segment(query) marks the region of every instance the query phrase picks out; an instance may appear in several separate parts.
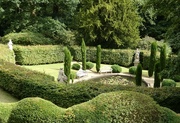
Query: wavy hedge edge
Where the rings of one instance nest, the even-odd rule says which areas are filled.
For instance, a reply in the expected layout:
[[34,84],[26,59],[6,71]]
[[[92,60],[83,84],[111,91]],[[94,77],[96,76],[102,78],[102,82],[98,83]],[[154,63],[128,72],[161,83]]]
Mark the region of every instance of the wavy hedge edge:
[[[102,93],[115,91],[122,90],[126,90],[143,93],[152,97],[156,102],[162,106],[169,108],[178,113],[180,112],[180,106],[179,108],[180,100],[180,89],[178,88],[171,88],[173,87],[165,88],[160,88],[154,89],[152,88],[138,87],[114,85],[107,85],[99,83],[85,82],[84,82],[73,84],[66,86],[64,84],[60,84],[53,81],[54,79],[44,74],[29,70],[13,64],[9,63],[4,63],[0,62],[0,87],[9,92],[16,97],[20,99],[22,99],[28,97],[40,97],[51,101],[57,105],[66,108],[71,106],[77,104],[88,101]],[[33,76],[30,75],[32,74]]]
[[[137,92],[127,91],[118,91],[114,92],[106,93],[101,94],[89,101],[79,104],[73,106],[68,108],[63,108],[59,107],[51,102],[38,97],[32,98],[26,98],[15,103],[12,103],[9,107],[9,104],[4,104],[0,103],[0,109],[3,109],[3,107],[9,111],[2,110],[4,111],[0,110],[0,118],[3,123],[11,122],[12,123],[22,122],[35,123],[41,123],[39,122],[48,123],[54,122],[63,123],[85,123],[83,122],[93,123],[97,122],[98,123],[103,122],[110,123],[115,121],[119,123],[124,122],[122,123],[137,122],[141,122],[156,123],[154,122],[163,123],[179,123],[180,119],[174,112],[169,109],[160,106],[150,97],[146,95]],[[6,114],[6,117],[2,117]]]

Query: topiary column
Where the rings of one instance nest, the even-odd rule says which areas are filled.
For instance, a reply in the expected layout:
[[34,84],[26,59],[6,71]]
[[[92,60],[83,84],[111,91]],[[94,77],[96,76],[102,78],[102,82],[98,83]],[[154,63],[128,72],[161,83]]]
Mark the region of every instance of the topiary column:
[[64,49],[65,58],[64,56],[64,72],[67,77],[67,85],[70,81],[71,67],[71,63],[72,59],[71,54],[68,48],[66,46]]
[[152,77],[153,76],[154,68],[156,60],[157,44],[158,43],[154,42],[151,44],[151,52],[150,56],[149,65],[148,73],[149,77]]
[[161,47],[160,56],[160,63],[161,71],[165,68],[166,64],[166,45],[165,44]]
[[98,45],[97,47],[96,60],[96,71],[99,72],[100,71],[101,59],[101,45]]
[[142,65],[139,63],[137,67],[136,74],[136,84],[137,86],[141,86],[142,80]]
[[159,88],[160,86],[161,79],[160,72],[161,71],[160,66],[160,62],[158,62],[155,64],[155,68],[154,79],[154,88]]
[[85,70],[86,70],[86,46],[83,38],[82,40],[81,47],[82,61],[82,69]]

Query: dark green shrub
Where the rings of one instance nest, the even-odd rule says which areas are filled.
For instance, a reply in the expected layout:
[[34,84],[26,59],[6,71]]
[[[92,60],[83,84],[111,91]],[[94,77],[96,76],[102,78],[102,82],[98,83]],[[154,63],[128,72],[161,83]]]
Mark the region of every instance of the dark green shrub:
[[81,45],[81,49],[82,59],[82,69],[85,70],[86,70],[86,46],[83,38]]
[[15,59],[16,59],[16,63],[22,65],[27,65],[42,64],[53,63],[62,62],[64,61],[64,57],[63,46],[59,45],[38,45],[36,46],[16,46],[14,47],[14,51],[16,56]]
[[111,66],[112,70],[113,73],[118,73],[122,72],[122,68],[118,65],[113,65]]
[[142,67],[140,63],[139,63],[137,67],[136,74],[136,84],[137,86],[141,86],[142,80]]
[[176,75],[172,76],[172,79],[177,82],[180,82],[180,75]]
[[159,88],[160,86],[161,78],[160,71],[161,73],[160,62],[157,62],[155,65],[154,79],[154,88]]
[[96,59],[96,71],[99,72],[100,71],[101,63],[101,45],[99,45],[97,46]]
[[86,64],[86,68],[90,70],[91,69],[95,66],[94,65],[92,62],[87,62]]
[[42,34],[38,33],[30,32],[21,32],[17,33],[10,33],[6,35],[2,38],[2,42],[6,44],[8,43],[9,39],[12,39],[13,44],[26,45],[45,45],[50,44],[52,43],[51,39],[47,38],[45,38]]
[[136,74],[137,66],[133,66],[129,68],[129,72],[130,74],[134,74],[135,75]]
[[65,107],[66,108],[71,106],[77,104],[87,101],[97,96],[102,93],[117,91],[127,90],[131,91],[138,92],[151,96],[157,103],[164,107],[165,107],[169,108],[178,113],[180,110],[179,103],[180,105],[180,89],[178,88],[171,88],[173,87],[165,88],[158,88],[136,87],[128,86],[114,85],[102,84],[102,83],[86,81],[87,82],[81,82],[73,84],[66,85],[54,82],[53,83],[54,78],[43,74],[41,73],[32,71],[13,64],[7,63],[1,63],[0,68],[0,87],[2,88],[16,97],[20,99],[22,99],[28,97],[40,97],[49,100],[57,105],[61,107]]
[[66,46],[64,49],[65,58],[64,56],[64,72],[67,77],[67,85],[70,81],[71,67],[71,63],[72,59],[71,54],[68,48]]
[[162,82],[162,87],[168,86],[169,87],[176,87],[176,82],[174,80],[170,79],[164,79]]
[[[27,98],[22,100],[17,103],[17,106],[14,106],[12,112],[10,113],[8,122],[13,123],[24,123],[22,122],[31,123],[54,123],[52,122],[59,123],[87,123],[85,122],[92,123],[110,123],[114,122],[121,123],[131,123],[133,122],[140,123],[145,121],[149,123],[154,123],[158,122],[159,123],[169,122],[178,123],[179,117],[172,111],[166,108],[160,106],[156,104],[154,100],[148,96],[140,93],[128,91],[120,91],[122,92],[116,91],[118,92],[104,93],[98,96],[87,102],[72,106],[66,109],[59,107],[48,101],[40,98]],[[122,101],[116,101],[120,99]]]
[[14,51],[11,51],[8,47],[7,45],[0,44],[0,60],[3,60],[7,62],[15,63],[15,56]]
[[81,66],[79,65],[81,64],[75,63],[72,64],[72,69],[77,70],[79,70]]
[[154,41],[151,45],[151,51],[149,63],[148,73],[149,77],[152,77],[153,75],[155,65],[156,61],[156,57],[157,47],[157,43],[155,42]]
[[160,64],[161,72],[164,68],[165,70],[166,62],[166,45],[165,44],[161,47],[160,54]]

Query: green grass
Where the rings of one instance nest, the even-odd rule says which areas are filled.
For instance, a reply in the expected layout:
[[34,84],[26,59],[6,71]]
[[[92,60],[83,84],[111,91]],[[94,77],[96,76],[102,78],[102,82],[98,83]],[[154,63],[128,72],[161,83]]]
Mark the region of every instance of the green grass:
[[4,91],[4,90],[0,88],[0,102],[8,103],[12,102],[16,102],[19,100],[17,99],[8,93]]
[[[56,80],[58,76],[59,70],[59,68],[63,68],[64,67],[64,63],[58,63],[54,64],[50,64],[40,65],[24,66],[23,67],[33,70],[37,71],[53,76],[55,79]],[[129,68],[123,67],[122,68],[122,73],[129,73]],[[143,70],[142,75],[146,77],[148,77],[148,72],[147,70]],[[105,64],[101,64],[101,67],[109,67],[112,65]],[[93,72],[96,72],[96,65],[94,62],[94,67],[92,69]],[[81,64],[81,62],[77,62],[80,64]],[[72,64],[74,63],[76,62],[72,62]]]

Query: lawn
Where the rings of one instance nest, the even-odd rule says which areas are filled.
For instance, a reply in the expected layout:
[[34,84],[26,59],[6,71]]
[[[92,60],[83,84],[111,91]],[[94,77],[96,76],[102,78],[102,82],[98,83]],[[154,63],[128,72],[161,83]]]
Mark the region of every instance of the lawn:
[[[56,80],[58,76],[59,70],[59,69],[64,67],[64,63],[57,63],[55,64],[50,64],[40,65],[24,66],[23,67],[33,70],[37,71],[53,76],[55,79]],[[122,68],[122,73],[129,73],[129,68],[124,67],[120,67]],[[147,70],[143,70],[143,74],[142,72],[143,76],[149,77],[148,76],[148,72]],[[112,65],[102,64],[101,63],[101,67],[109,67]],[[94,67],[92,69],[93,72],[96,72],[96,68],[94,63]],[[71,62],[73,63],[71,64],[76,63],[78,62]],[[78,63],[80,64],[82,63],[80,62]]]
[[17,102],[19,100],[17,99],[9,94],[10,93],[5,92],[4,90],[0,88],[0,102],[9,103],[13,102]]

